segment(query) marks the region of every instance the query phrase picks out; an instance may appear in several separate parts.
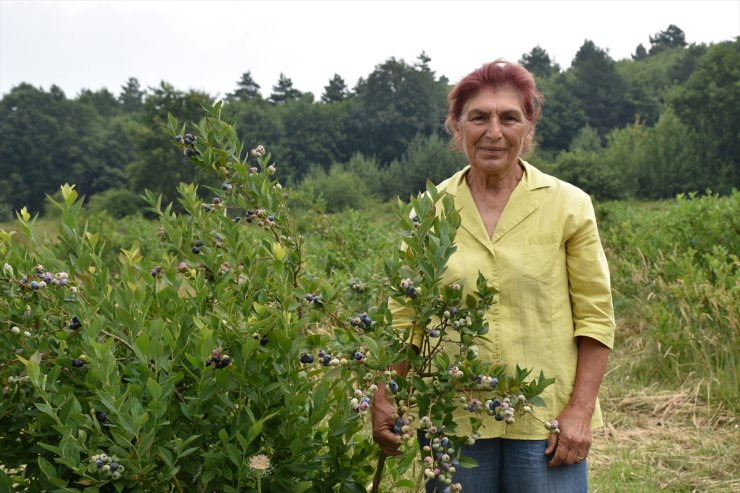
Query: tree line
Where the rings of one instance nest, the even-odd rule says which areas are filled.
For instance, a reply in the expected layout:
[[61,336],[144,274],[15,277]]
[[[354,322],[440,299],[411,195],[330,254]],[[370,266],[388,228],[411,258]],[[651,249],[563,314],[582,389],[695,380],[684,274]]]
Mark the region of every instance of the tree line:
[[[599,199],[639,198],[658,199],[689,191],[727,193],[740,184],[740,91],[740,38],[716,44],[688,44],[681,29],[673,25],[649,38],[650,48],[638,44],[631,59],[615,61],[606,50],[586,39],[566,71],[552,61],[544,47],[536,46],[518,60],[534,74],[546,100],[536,136],[537,146],[530,162],[579,186]],[[423,51],[413,63],[391,57],[350,88],[338,73],[331,78],[319,97],[295,88],[290,78],[282,73],[267,97],[247,70],[224,100],[224,118],[237,124],[237,132],[247,148],[262,144],[270,151],[286,184],[323,198],[329,209],[360,206],[368,200],[384,201],[398,195],[403,198],[423,188],[426,180],[439,181],[464,165],[464,157],[451,150],[443,128],[450,81],[429,68],[430,59]],[[45,194],[53,193],[61,183],[71,182],[96,205],[121,215],[138,210],[138,197],[146,188],[163,194],[165,200],[173,200],[177,182],[200,180],[185,156],[178,154],[163,131],[168,111],[182,121],[197,121],[216,98],[198,90],[181,91],[163,80],[157,87],[142,88],[135,78],[128,79],[117,97],[108,90],[84,90],[71,100],[55,85],[47,91],[22,82],[0,100],[0,219],[23,206],[42,212]]]

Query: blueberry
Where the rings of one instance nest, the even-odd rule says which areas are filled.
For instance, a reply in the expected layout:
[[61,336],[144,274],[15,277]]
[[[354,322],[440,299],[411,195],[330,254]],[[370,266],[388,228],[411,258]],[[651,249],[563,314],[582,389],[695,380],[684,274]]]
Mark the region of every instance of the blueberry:
[[314,296],[313,295],[309,293],[308,295],[307,293],[305,297],[306,301],[311,302],[314,300]]
[[194,245],[199,248],[203,246],[204,245],[203,241],[199,240],[196,240]]
[[332,359],[330,355],[329,356],[328,354],[323,357],[323,365],[325,366],[329,366],[331,362]]
[[215,364],[216,368],[222,369],[230,365],[231,361],[229,356],[225,356],[222,358]]
[[490,384],[492,389],[495,389],[497,386],[499,382],[497,378],[493,377]]
[[95,414],[98,421],[102,424],[107,424],[108,422],[108,418],[106,413],[104,412],[96,411]]
[[310,364],[314,362],[314,358],[313,355],[307,353],[303,353],[300,357],[300,362],[304,364]]
[[175,138],[175,140],[179,143],[181,143],[183,140],[183,136],[178,134]]
[[69,326],[72,330],[74,330],[78,329],[83,326],[82,325],[76,316],[73,316],[70,321]]
[[391,380],[388,385],[390,391],[395,393],[396,392],[398,391],[398,383],[393,380]]
[[39,284],[36,280],[30,282],[30,287],[33,289],[37,289],[39,288]]
[[185,154],[187,157],[191,157],[199,153],[194,149],[192,148],[188,148],[186,149],[185,150]]
[[356,352],[354,356],[355,360],[359,361],[363,359],[364,358],[364,354],[362,352],[358,351],[359,352]]
[[97,468],[102,468],[102,467],[104,464],[102,460],[101,459],[97,459],[95,462]]
[[72,366],[76,368],[80,368],[84,366],[85,362],[79,359],[72,359]]
[[263,335],[260,340],[260,345],[264,346],[267,345],[268,341],[268,337],[267,335]]
[[115,471],[119,468],[119,464],[116,462],[112,462],[110,465],[110,469],[111,471]]
[[453,318],[458,313],[458,309],[455,307],[451,307],[449,311],[450,311],[450,314]]

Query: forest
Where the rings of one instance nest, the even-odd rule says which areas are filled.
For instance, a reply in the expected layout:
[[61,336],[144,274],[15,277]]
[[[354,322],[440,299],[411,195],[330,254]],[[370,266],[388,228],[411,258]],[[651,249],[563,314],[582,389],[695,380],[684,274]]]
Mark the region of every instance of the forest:
[[[684,32],[674,24],[651,36],[649,48],[638,44],[631,59],[613,60],[607,50],[586,39],[567,70],[553,63],[545,47],[536,46],[518,60],[534,74],[546,101],[536,135],[537,147],[527,160],[544,170],[581,187],[598,200],[671,198],[687,192],[728,194],[740,184],[740,90],[740,39],[709,45],[688,43]],[[413,63],[391,57],[350,88],[339,73],[328,81],[321,96],[299,90],[286,73],[268,90],[259,87],[247,69],[223,101],[223,118],[235,124],[240,138],[248,148],[261,144],[270,150],[285,184],[323,202],[329,212],[361,207],[422,191],[427,178],[438,183],[464,164],[464,157],[451,149],[443,124],[451,81],[429,69],[430,59],[423,51]],[[124,82],[117,97],[109,89],[84,90],[71,99],[56,85],[46,90],[22,82],[0,100],[0,220],[9,220],[21,206],[43,214],[45,198],[65,182],[75,183],[91,208],[119,217],[138,211],[145,189],[164,194],[165,202],[173,200],[176,183],[200,180],[185,157],[169,146],[163,129],[168,112],[184,121],[195,121],[216,99],[205,92],[179,90],[164,80],[156,87],[143,88],[134,77]]]

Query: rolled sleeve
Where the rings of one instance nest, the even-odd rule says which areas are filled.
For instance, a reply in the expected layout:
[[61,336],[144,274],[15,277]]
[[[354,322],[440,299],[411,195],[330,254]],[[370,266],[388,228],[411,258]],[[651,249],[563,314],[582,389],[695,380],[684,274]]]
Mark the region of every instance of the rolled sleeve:
[[610,283],[610,276],[606,257],[599,236],[593,206],[589,197],[585,196],[581,204],[576,230],[566,243],[567,265],[570,295],[574,324],[574,337],[585,336],[595,339],[611,349],[614,343],[615,322]]

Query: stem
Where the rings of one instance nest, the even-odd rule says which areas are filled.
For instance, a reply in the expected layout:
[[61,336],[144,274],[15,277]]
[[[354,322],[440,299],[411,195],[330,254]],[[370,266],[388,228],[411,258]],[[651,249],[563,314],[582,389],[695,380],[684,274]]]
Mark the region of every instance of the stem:
[[382,474],[385,462],[387,456],[385,453],[381,452],[373,481],[371,493],[378,493],[381,479],[382,479]]

